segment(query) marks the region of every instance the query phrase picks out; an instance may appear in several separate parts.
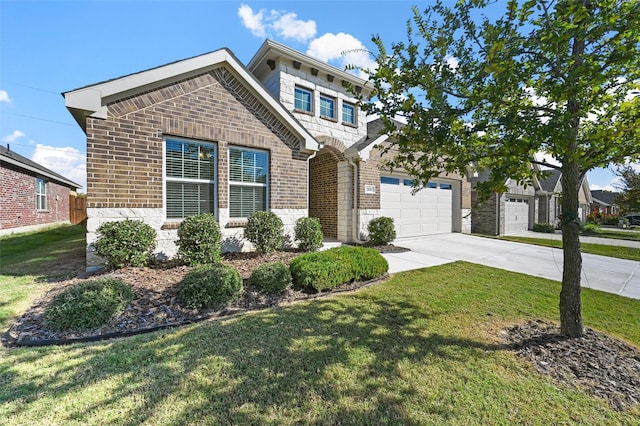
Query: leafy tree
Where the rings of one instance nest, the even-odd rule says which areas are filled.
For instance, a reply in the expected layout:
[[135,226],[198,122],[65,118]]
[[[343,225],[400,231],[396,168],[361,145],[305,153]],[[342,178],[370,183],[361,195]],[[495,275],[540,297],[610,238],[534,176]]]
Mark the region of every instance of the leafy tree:
[[621,207],[623,211],[629,213],[636,212],[640,212],[640,172],[636,171],[631,165],[627,164],[627,165],[617,167],[615,173],[620,178],[620,182],[616,186],[620,192],[616,197],[616,201]]
[[[546,152],[562,165],[554,167],[562,171],[562,219],[564,266],[560,304],[561,330],[567,336],[583,335],[580,280],[582,261],[579,242],[578,193],[583,176],[591,169],[637,159],[640,154],[640,97],[636,97],[640,71],[640,2],[636,0],[568,0],[488,2],[484,0],[461,0],[452,8],[440,0],[421,12],[414,7],[413,19],[408,22],[407,41],[392,44],[388,51],[380,37],[372,38],[378,49],[376,69],[368,70],[375,97],[362,103],[366,112],[380,115],[391,142],[386,147],[389,168],[402,167],[415,178],[416,185],[423,185],[440,172],[456,172],[466,175],[475,170],[491,170],[491,179],[479,185],[480,198],[486,198],[490,192],[506,190],[503,184],[508,177],[528,185],[541,172],[530,167],[535,152]],[[400,117],[406,122],[406,126],[398,126],[394,119]],[[501,8],[498,19],[492,19],[497,8]]]

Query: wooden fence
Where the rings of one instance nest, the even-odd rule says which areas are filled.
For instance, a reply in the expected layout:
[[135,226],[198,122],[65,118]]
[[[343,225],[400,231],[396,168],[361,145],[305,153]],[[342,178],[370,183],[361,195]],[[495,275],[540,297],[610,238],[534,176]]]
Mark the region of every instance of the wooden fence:
[[87,218],[86,201],[86,197],[78,197],[80,196],[70,194],[69,199],[69,219],[72,224],[78,224],[86,220]]

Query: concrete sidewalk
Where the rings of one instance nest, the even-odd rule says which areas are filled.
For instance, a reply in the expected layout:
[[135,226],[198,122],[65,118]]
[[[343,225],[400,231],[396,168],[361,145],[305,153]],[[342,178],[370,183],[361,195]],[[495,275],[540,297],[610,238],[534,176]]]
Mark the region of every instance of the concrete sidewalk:
[[[384,254],[390,265],[390,273],[435,266],[459,260],[470,262],[559,281],[562,279],[563,256],[562,250],[557,249],[480,237],[457,233],[451,233],[411,239],[395,240],[394,245],[408,248],[412,252],[400,253],[388,253]],[[640,300],[640,262],[587,254],[583,254],[583,274],[581,282],[582,286]]]
[[[584,236],[580,236],[580,241],[584,243],[589,243],[625,247],[640,248],[640,241],[636,241],[616,239]],[[559,232],[553,233],[544,233],[529,231],[519,233],[510,235],[511,236],[520,236],[530,238],[561,240],[563,235]],[[632,230],[627,232],[633,232]]]

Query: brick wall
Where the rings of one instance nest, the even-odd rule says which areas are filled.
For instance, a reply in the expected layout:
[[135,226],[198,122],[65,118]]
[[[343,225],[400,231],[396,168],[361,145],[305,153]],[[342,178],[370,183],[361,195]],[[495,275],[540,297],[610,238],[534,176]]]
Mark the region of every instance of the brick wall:
[[230,73],[224,69],[217,69],[164,87],[109,104],[107,120],[87,118],[87,200],[89,208],[163,208],[163,137],[168,135],[218,143],[218,208],[227,208],[228,146],[233,145],[269,150],[270,156],[270,208],[307,208],[306,156],[298,152],[299,140],[256,98]]
[[36,177],[25,173],[4,163],[0,169],[0,229],[6,229],[63,222],[69,222],[69,188],[53,182],[47,182],[46,188],[47,194],[47,210],[38,211],[36,207]]
[[323,229],[323,233],[326,237],[337,238],[337,234],[338,220],[337,216],[338,208],[338,171],[337,166],[338,160],[335,155],[331,151],[326,151],[319,154],[310,161],[310,168],[311,172],[309,184],[309,196],[310,200],[309,209],[309,216],[319,218]]
[[[478,233],[488,235],[498,235],[499,231],[497,224],[496,194],[495,193],[487,200],[481,203],[478,202],[477,193],[473,191],[472,198],[473,206],[471,218],[471,231],[474,233]],[[500,213],[502,218],[504,218],[504,201],[500,199]],[[502,220],[502,224],[504,224],[504,220]]]

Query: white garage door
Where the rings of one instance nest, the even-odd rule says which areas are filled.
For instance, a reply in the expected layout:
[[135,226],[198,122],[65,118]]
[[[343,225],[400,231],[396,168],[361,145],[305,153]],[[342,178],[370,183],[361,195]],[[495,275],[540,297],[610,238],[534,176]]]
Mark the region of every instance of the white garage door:
[[529,203],[527,199],[522,198],[506,197],[505,202],[505,234],[512,234],[527,231],[529,226]]
[[452,198],[453,189],[450,183],[437,181],[429,182],[428,188],[423,188],[414,195],[411,192],[411,179],[404,179],[400,177],[393,177],[381,176],[380,193],[381,215],[394,218],[397,238],[452,232]]

